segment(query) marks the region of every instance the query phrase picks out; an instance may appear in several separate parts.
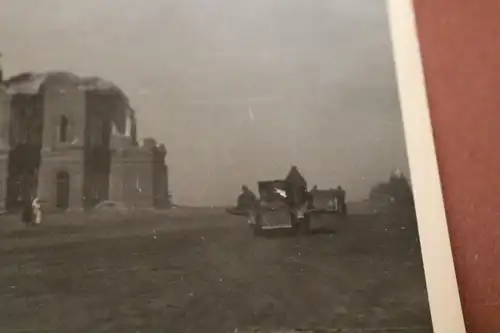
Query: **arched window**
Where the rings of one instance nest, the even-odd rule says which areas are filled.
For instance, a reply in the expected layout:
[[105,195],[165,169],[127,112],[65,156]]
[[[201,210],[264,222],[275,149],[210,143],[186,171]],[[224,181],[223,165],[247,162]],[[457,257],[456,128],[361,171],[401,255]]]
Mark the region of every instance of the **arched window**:
[[59,138],[60,142],[67,142],[68,138],[68,120],[66,116],[62,115],[60,118],[59,127]]

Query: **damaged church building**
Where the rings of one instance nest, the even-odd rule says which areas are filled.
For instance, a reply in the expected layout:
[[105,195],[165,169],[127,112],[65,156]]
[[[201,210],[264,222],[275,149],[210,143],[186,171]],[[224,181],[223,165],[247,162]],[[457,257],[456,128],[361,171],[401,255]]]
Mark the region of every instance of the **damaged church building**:
[[123,91],[114,84],[98,77],[82,77],[66,72],[49,72],[45,73],[23,73],[0,82],[0,210],[17,211],[25,198],[37,195],[47,209],[61,210],[91,208],[103,201],[114,201],[137,207],[165,207],[169,206],[168,171],[165,162],[166,148],[151,138],[145,139],[139,144],[137,138],[136,115]]

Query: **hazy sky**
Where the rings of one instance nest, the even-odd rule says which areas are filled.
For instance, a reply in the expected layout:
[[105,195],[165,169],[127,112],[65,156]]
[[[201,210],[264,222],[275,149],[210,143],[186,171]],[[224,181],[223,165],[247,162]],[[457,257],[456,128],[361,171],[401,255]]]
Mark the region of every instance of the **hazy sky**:
[[78,1],[57,0],[2,1],[0,13],[0,50],[3,54],[3,66],[7,76],[23,71],[68,70],[81,75],[98,75],[122,87],[137,110],[140,136],[153,136],[167,146],[171,188],[175,202],[182,204],[233,204],[242,183],[255,188],[257,181],[284,177],[291,164],[296,164],[312,186],[332,187],[342,183],[351,199],[364,198],[374,183],[386,179],[393,169],[408,170],[386,10],[384,0],[93,0]]

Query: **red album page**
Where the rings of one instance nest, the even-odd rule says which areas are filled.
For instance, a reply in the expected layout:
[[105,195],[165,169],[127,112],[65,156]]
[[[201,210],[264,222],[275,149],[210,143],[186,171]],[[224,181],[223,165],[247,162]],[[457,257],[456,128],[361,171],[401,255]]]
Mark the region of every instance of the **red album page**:
[[414,0],[424,71],[426,78],[431,118],[433,125],[438,159],[457,275],[468,333],[491,333],[500,330],[500,155],[500,0]]

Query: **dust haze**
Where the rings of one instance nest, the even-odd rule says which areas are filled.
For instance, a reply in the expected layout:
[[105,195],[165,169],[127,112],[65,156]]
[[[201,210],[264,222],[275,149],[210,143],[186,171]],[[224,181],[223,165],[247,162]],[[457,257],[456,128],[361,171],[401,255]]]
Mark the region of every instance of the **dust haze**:
[[310,184],[331,188],[340,184],[348,191],[348,200],[363,199],[375,183],[386,180],[391,171],[398,168],[408,175],[408,169],[386,9],[384,0],[316,1],[294,0],[152,0],[143,2],[126,0],[89,0],[76,2],[63,0],[37,1],[17,0],[2,3],[0,14],[0,47],[5,75],[9,76],[23,71],[66,70],[83,75],[98,75],[114,82],[126,92],[137,112],[139,137],[155,137],[167,146],[170,184],[174,203],[194,205],[231,205],[242,183],[254,188],[257,180],[283,177],[293,163],[297,165]]

